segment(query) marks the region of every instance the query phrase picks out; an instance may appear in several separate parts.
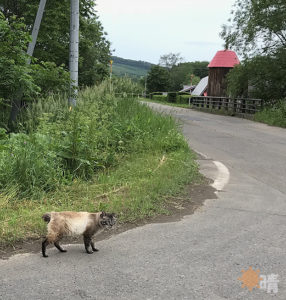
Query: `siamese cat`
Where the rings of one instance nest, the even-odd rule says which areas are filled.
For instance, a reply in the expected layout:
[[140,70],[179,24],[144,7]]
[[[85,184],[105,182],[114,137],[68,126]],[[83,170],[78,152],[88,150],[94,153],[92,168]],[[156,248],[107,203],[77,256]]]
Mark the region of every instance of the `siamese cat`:
[[65,236],[76,235],[83,235],[85,248],[87,253],[91,254],[95,251],[99,251],[96,249],[92,240],[93,235],[102,229],[110,228],[114,225],[116,221],[114,213],[96,212],[98,213],[78,212],[65,211],[63,212],[50,212],[43,215],[42,219],[49,224],[47,226],[48,231],[45,239],[42,243],[42,253],[43,257],[49,257],[46,253],[46,248],[48,244],[53,243],[56,248],[61,252],[67,252],[59,245],[59,241]]

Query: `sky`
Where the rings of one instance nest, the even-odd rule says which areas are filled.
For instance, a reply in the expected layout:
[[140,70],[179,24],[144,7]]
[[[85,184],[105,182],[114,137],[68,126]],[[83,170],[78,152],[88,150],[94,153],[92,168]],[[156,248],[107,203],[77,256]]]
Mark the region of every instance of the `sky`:
[[123,58],[146,61],[157,64],[161,55],[171,53],[180,53],[185,61],[200,61],[205,60],[210,61],[218,50],[223,50],[223,40],[218,36],[221,30],[221,26],[226,23],[230,16],[231,8],[236,0],[136,0],[96,0],[97,5],[96,8],[99,19],[108,35],[108,39],[112,44],[111,48],[116,50],[112,54]]

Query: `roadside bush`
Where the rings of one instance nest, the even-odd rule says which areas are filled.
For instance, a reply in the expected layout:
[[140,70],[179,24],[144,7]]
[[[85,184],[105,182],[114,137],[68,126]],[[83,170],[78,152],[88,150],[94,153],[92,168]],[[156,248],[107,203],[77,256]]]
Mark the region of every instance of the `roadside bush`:
[[13,186],[19,197],[25,197],[33,195],[40,195],[47,191],[54,190],[64,179],[63,169],[61,167],[61,162],[53,148],[53,139],[47,136],[37,133],[30,135],[23,134],[12,134],[8,141],[6,139],[6,143],[2,143],[2,148],[0,151],[0,167],[1,171],[0,176],[0,190],[9,189]]
[[[123,94],[121,93],[130,94],[142,94],[143,90],[144,90],[143,86],[139,83],[138,82],[134,82],[131,78],[127,77],[113,77],[112,80],[112,92],[115,94]],[[107,90],[108,91],[109,86],[109,82],[107,79],[105,82],[105,86],[106,84],[108,85]]]
[[69,72],[65,70],[64,66],[56,66],[56,64],[51,62],[42,62],[39,64],[35,64],[31,65],[32,70],[31,75],[34,79],[36,85],[40,87],[41,91],[41,97],[45,97],[51,94],[53,94],[65,92],[65,93],[69,92],[70,79]]
[[272,106],[267,107],[260,112],[257,112],[254,117],[255,120],[261,122],[274,126],[285,127],[286,129],[286,99],[279,101],[271,107]]
[[152,99],[155,100],[165,102],[167,101],[167,95],[153,95]]
[[178,94],[176,98],[176,103],[184,104],[188,104],[189,102],[189,98],[191,98],[191,95],[190,94],[186,95],[182,95]]
[[[131,98],[120,99],[111,94],[106,93],[106,82],[98,87],[89,88],[81,93],[76,107],[69,111],[66,98],[51,96],[31,104],[28,108],[22,122],[22,133],[12,134],[10,138],[4,139],[0,145],[0,167],[3,171],[0,176],[0,190],[4,190],[12,186],[19,197],[28,197],[37,198],[49,191],[57,189],[59,185],[71,183],[76,177],[85,180],[89,180],[100,171],[117,165],[123,157],[144,151],[165,153],[174,151],[178,149],[189,149],[182,135],[178,133],[175,121],[170,117],[155,114],[150,108]],[[1,132],[1,137],[6,135]]]
[[175,103],[176,101],[177,96],[177,92],[168,92],[168,97],[167,98],[168,102],[170,102]]

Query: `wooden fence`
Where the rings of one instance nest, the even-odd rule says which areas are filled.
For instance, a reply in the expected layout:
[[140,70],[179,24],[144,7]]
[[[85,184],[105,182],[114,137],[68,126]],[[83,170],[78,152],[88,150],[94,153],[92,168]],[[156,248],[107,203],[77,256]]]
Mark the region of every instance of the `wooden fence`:
[[[188,95],[190,96],[188,100],[189,106],[198,109],[205,110],[220,111],[224,112],[228,114],[237,115],[251,115],[263,109],[263,100],[259,99],[245,98],[235,98],[223,97],[201,96],[196,96]],[[127,97],[136,98],[148,98],[152,99],[152,96],[156,93],[145,95],[134,93],[114,93],[119,98],[129,98]],[[170,103],[171,102],[176,102],[176,100],[171,101],[168,99]],[[174,92],[169,94],[175,94]],[[160,93],[161,95],[164,93]]]
[[194,108],[210,110],[219,110],[227,112],[234,114],[254,114],[259,111],[263,109],[263,100],[259,99],[243,98],[231,98],[225,97],[195,96],[190,97],[190,103]]

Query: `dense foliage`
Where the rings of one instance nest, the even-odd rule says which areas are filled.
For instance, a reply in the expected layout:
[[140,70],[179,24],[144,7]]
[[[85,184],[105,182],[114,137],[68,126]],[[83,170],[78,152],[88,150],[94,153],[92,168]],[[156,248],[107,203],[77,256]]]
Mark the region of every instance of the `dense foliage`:
[[153,92],[157,92],[168,91],[170,87],[170,72],[165,68],[158,65],[156,65],[152,67],[147,76],[147,89],[149,93]]
[[171,53],[161,56],[158,66],[154,67],[149,71],[147,79],[147,86],[149,92],[168,91],[178,91],[182,89],[184,85],[197,85],[202,77],[208,76],[208,61],[183,62],[182,63],[183,59],[178,52],[177,54]]
[[286,74],[286,49],[278,49],[275,55],[258,55],[253,58],[245,60],[241,65],[234,68],[228,75],[228,88],[229,94],[235,97],[239,96],[259,98],[265,100],[270,103],[274,102],[279,99],[286,98],[286,86],[285,82]]
[[[30,36],[22,18],[18,18],[14,16],[7,18],[0,12],[0,35],[1,39],[0,48],[0,107],[1,111],[0,120],[0,125],[7,129],[12,127],[12,121],[14,121],[20,109],[23,105],[22,98],[27,101],[36,98],[40,93],[43,97],[51,92],[64,92],[68,90],[69,82],[69,73],[61,66],[57,66],[51,62],[42,62],[38,63],[35,59],[33,65],[28,65],[26,52],[27,46],[30,40]],[[10,120],[10,126],[8,126],[8,120]]]
[[[31,66],[27,64],[26,52],[39,3],[39,0],[3,0],[0,6],[0,35],[1,39],[0,50],[0,105],[1,109],[0,124],[7,129],[15,130],[16,119],[21,109],[27,105],[27,101],[34,100],[39,97],[45,97],[51,93],[68,92],[69,86],[69,78],[68,67],[70,7],[70,1],[66,0],[62,1],[51,0],[47,2]],[[102,81],[108,74],[108,64],[110,57],[110,44],[107,40],[101,24],[98,20],[94,10],[95,2],[91,0],[80,1],[80,35],[79,80],[80,86],[91,86]]]
[[223,30],[221,34],[225,41],[227,47],[234,47],[239,53],[248,57],[259,54],[271,54],[276,53],[276,50],[280,48],[286,47],[286,26],[285,22],[286,16],[286,2],[283,0],[237,0],[232,11],[232,15],[229,25],[224,25]]
[[187,145],[184,140],[182,135],[178,133],[172,119],[153,114],[150,109],[141,105],[133,99],[119,99],[109,92],[109,83],[108,81],[97,87],[89,88],[82,92],[77,106],[71,110],[64,104],[65,99],[58,97],[50,97],[42,101],[32,103],[28,110],[22,133],[12,134],[9,139],[2,128],[0,132],[0,167],[2,171],[0,175],[0,191],[13,189],[16,194],[21,197],[37,197],[48,191],[54,190],[61,185],[72,182],[74,178],[89,179],[100,170],[116,165],[121,157],[131,153],[139,153],[143,151],[158,151],[165,153],[181,148],[187,149]]
[[30,37],[26,30],[22,19],[18,19],[15,17],[11,17],[10,19],[6,19],[4,15],[0,11],[0,41],[1,39],[0,48],[0,101],[12,101],[13,97],[19,88],[23,89],[26,95],[29,95],[38,91],[38,87],[34,83],[33,79],[31,76],[31,68],[26,64],[27,60],[27,56],[24,51],[30,41]]
[[171,71],[170,69],[171,83],[170,90],[174,91],[178,91],[182,89],[183,85],[190,85],[192,82],[192,85],[196,85],[199,83],[200,79],[206,76],[208,76],[208,62],[204,61],[201,62],[197,61],[195,62],[191,62],[181,63],[172,67]]
[[261,122],[266,123],[273,126],[278,126],[286,128],[286,103],[285,98],[284,100],[276,101],[270,108],[269,106],[265,108],[261,111],[255,114],[254,119]]
[[[79,79],[81,85],[92,85],[101,80],[108,74],[108,63],[110,59],[110,44],[106,38],[106,34],[102,26],[97,17],[94,9],[95,5],[95,1],[91,0],[82,0],[80,3],[80,52]],[[70,0],[59,1],[55,0],[49,0],[46,4],[45,12],[43,18],[34,55],[39,61],[53,62],[58,66],[63,65],[68,67],[69,35],[70,9]],[[33,25],[39,4],[39,0],[3,0],[2,9],[6,17],[14,15],[18,17],[23,17],[28,30],[30,31]]]
[[250,96],[264,99],[271,103],[286,97],[285,73],[286,67],[286,4],[284,0],[238,0],[235,5],[229,25],[224,25],[222,33],[226,46],[234,49],[239,53],[243,55],[245,59],[240,66],[231,71],[228,77],[229,85],[228,83],[229,91],[232,96]]

